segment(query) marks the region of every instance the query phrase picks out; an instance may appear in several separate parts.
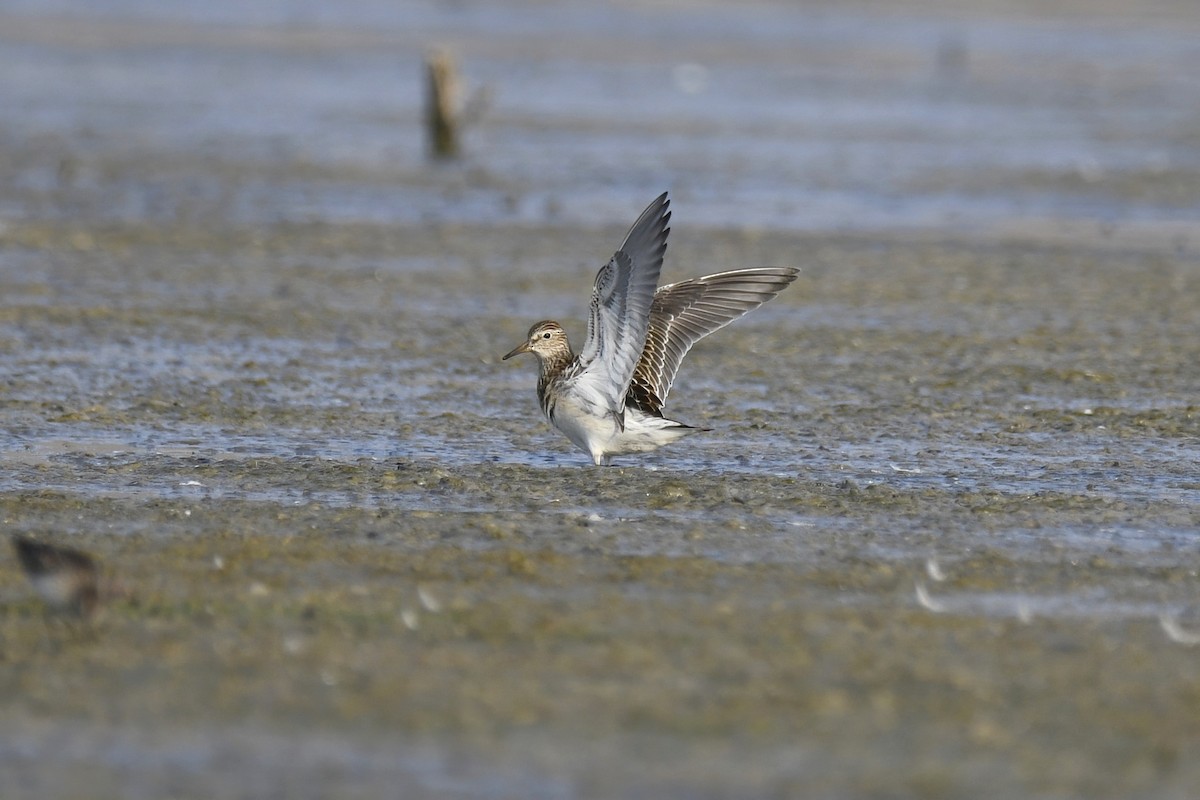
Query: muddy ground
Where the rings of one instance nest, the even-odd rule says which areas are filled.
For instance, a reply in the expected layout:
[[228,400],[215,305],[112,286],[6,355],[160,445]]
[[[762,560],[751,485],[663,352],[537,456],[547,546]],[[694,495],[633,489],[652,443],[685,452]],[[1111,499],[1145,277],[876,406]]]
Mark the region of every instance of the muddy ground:
[[[87,625],[46,612],[0,542],[0,797],[645,798],[1193,798],[1200,778],[1200,237],[1193,201],[1197,135],[1191,5],[1162,1],[1132,22],[1116,3],[1097,19],[1072,2],[1041,18],[1004,3],[898,12],[777,9],[780,31],[816,32],[802,49],[770,24],[738,28],[718,7],[551,15],[550,34],[526,36],[467,4],[425,9],[412,24],[368,3],[350,7],[395,25],[332,27],[305,17],[274,23],[218,2],[214,19],[90,19],[91,10],[0,13],[0,229],[0,529],[87,549],[129,590]],[[796,265],[803,275],[777,300],[697,347],[685,363],[667,412],[710,431],[600,470],[537,416],[534,363],[499,361],[535,320],[554,315],[581,342],[589,282],[643,205],[665,187],[676,191],[665,281],[741,266]],[[461,164],[424,163],[417,94],[371,94],[371,81],[419,63],[424,25],[483,55],[501,98]],[[709,94],[662,97],[642,72],[667,75],[682,61],[689,82],[709,75]],[[632,37],[596,40],[596,26]]]
[[[398,780],[408,796],[998,796],[1185,797],[1197,782],[1199,651],[1165,635],[1199,630],[1195,380],[1200,272],[1194,251],[1130,251],[1099,242],[1066,246],[680,231],[672,255],[680,263],[801,263],[805,277],[776,303],[694,353],[674,406],[682,418],[717,430],[610,469],[595,468],[535,418],[532,366],[497,362],[529,317],[499,311],[524,291],[577,311],[580,276],[548,267],[565,250],[601,252],[619,230],[289,227],[265,232],[16,226],[0,242],[10,270],[4,310],[5,528],[88,548],[135,590],[88,630],[47,618],[8,558],[0,560],[4,796],[35,789],[67,796],[259,796],[266,786],[328,796],[372,796]],[[430,263],[425,269],[390,270],[393,259]]]

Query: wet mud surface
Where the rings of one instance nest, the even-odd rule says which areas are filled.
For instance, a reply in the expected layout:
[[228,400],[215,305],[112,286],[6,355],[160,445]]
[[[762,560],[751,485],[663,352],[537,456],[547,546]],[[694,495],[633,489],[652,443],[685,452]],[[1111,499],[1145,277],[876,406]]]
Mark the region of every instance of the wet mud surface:
[[[191,231],[100,230],[87,250],[6,232],[5,257],[27,263],[4,308],[5,528],[83,545],[137,590],[133,601],[114,603],[88,636],[49,621],[6,558],[0,616],[10,786],[202,787],[223,796],[246,796],[242,778],[263,769],[285,783],[354,795],[398,780],[429,796],[598,796],[636,791],[671,797],[824,792],[874,796],[1010,796],[1014,793],[1183,796],[1196,779],[1197,650],[1169,639],[1162,624],[1197,630],[1199,490],[1195,469],[1198,264],[1180,256],[1069,248],[678,231],[678,261],[735,250],[754,263],[805,263],[796,289],[694,352],[671,405],[683,419],[716,428],[647,457],[599,470],[536,419],[532,369],[497,361],[530,314],[498,311],[529,290],[570,312],[581,307],[578,278],[541,268],[569,243],[602,253],[613,232],[475,229],[331,232],[321,227],[270,232],[253,244],[235,230],[196,250]],[[392,269],[394,259],[452,259],[453,269]],[[307,263],[331,236],[340,262],[319,270]],[[471,268],[473,242],[484,242],[500,266]],[[69,768],[47,777],[38,766],[66,750]],[[190,260],[167,284],[155,272]]]
[[[0,128],[0,175],[13,198],[0,227],[0,516],[4,529],[87,549],[132,590],[88,626],[47,614],[7,555],[0,563],[0,796],[121,797],[611,797],[1191,797],[1200,781],[1200,241],[1188,216],[1112,225],[1009,218],[986,230],[939,228],[835,231],[689,223],[687,192],[677,204],[664,281],[754,264],[799,265],[802,277],[778,299],[693,350],[667,403],[670,416],[714,430],[601,470],[537,417],[534,364],[498,361],[534,320],[553,315],[581,342],[589,282],[641,205],[588,225],[566,217],[481,219],[435,213],[497,185],[470,166],[371,171],[318,157],[241,152],[243,137],[180,159],[119,153],[102,128],[27,138],[27,119]],[[340,187],[438,196],[434,211],[384,221],[330,216]],[[1164,179],[1068,180],[1070,190],[1119,196],[1136,209],[1145,190],[1175,208],[1182,174]],[[36,27],[8,37],[66,49],[86,46]],[[1008,186],[1009,172],[980,190],[1042,192],[1044,174]],[[521,203],[534,189],[497,181]],[[312,218],[269,212],[304,205]]]

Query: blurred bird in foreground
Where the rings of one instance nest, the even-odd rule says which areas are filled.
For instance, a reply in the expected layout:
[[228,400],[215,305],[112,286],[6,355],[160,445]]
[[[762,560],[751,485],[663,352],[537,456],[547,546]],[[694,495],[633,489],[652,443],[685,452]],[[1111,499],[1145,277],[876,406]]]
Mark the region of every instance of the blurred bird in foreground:
[[104,599],[128,594],[124,587],[103,578],[94,558],[83,551],[42,542],[14,533],[11,540],[18,559],[35,590],[49,608],[86,620],[93,616]]

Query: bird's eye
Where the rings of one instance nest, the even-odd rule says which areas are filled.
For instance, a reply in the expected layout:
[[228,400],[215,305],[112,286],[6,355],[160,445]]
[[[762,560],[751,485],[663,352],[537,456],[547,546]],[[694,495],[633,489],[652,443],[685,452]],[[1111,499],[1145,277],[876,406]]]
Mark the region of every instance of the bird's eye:
[[549,332],[545,332],[542,336],[543,339],[547,339],[551,338],[551,333]]

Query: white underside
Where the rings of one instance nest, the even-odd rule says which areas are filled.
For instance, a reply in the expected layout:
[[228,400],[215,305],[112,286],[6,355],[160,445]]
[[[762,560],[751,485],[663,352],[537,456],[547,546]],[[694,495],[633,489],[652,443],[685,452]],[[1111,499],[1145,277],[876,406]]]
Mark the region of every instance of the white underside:
[[35,590],[47,605],[57,608],[64,608],[75,602],[81,587],[79,580],[65,571],[55,571],[30,577]]
[[586,408],[564,396],[556,404],[550,422],[578,447],[591,455],[595,465],[607,465],[612,456],[652,451],[697,430],[674,421],[646,414],[637,409],[627,408],[624,417],[624,426],[620,426],[613,415],[598,416],[594,412],[594,407]]

